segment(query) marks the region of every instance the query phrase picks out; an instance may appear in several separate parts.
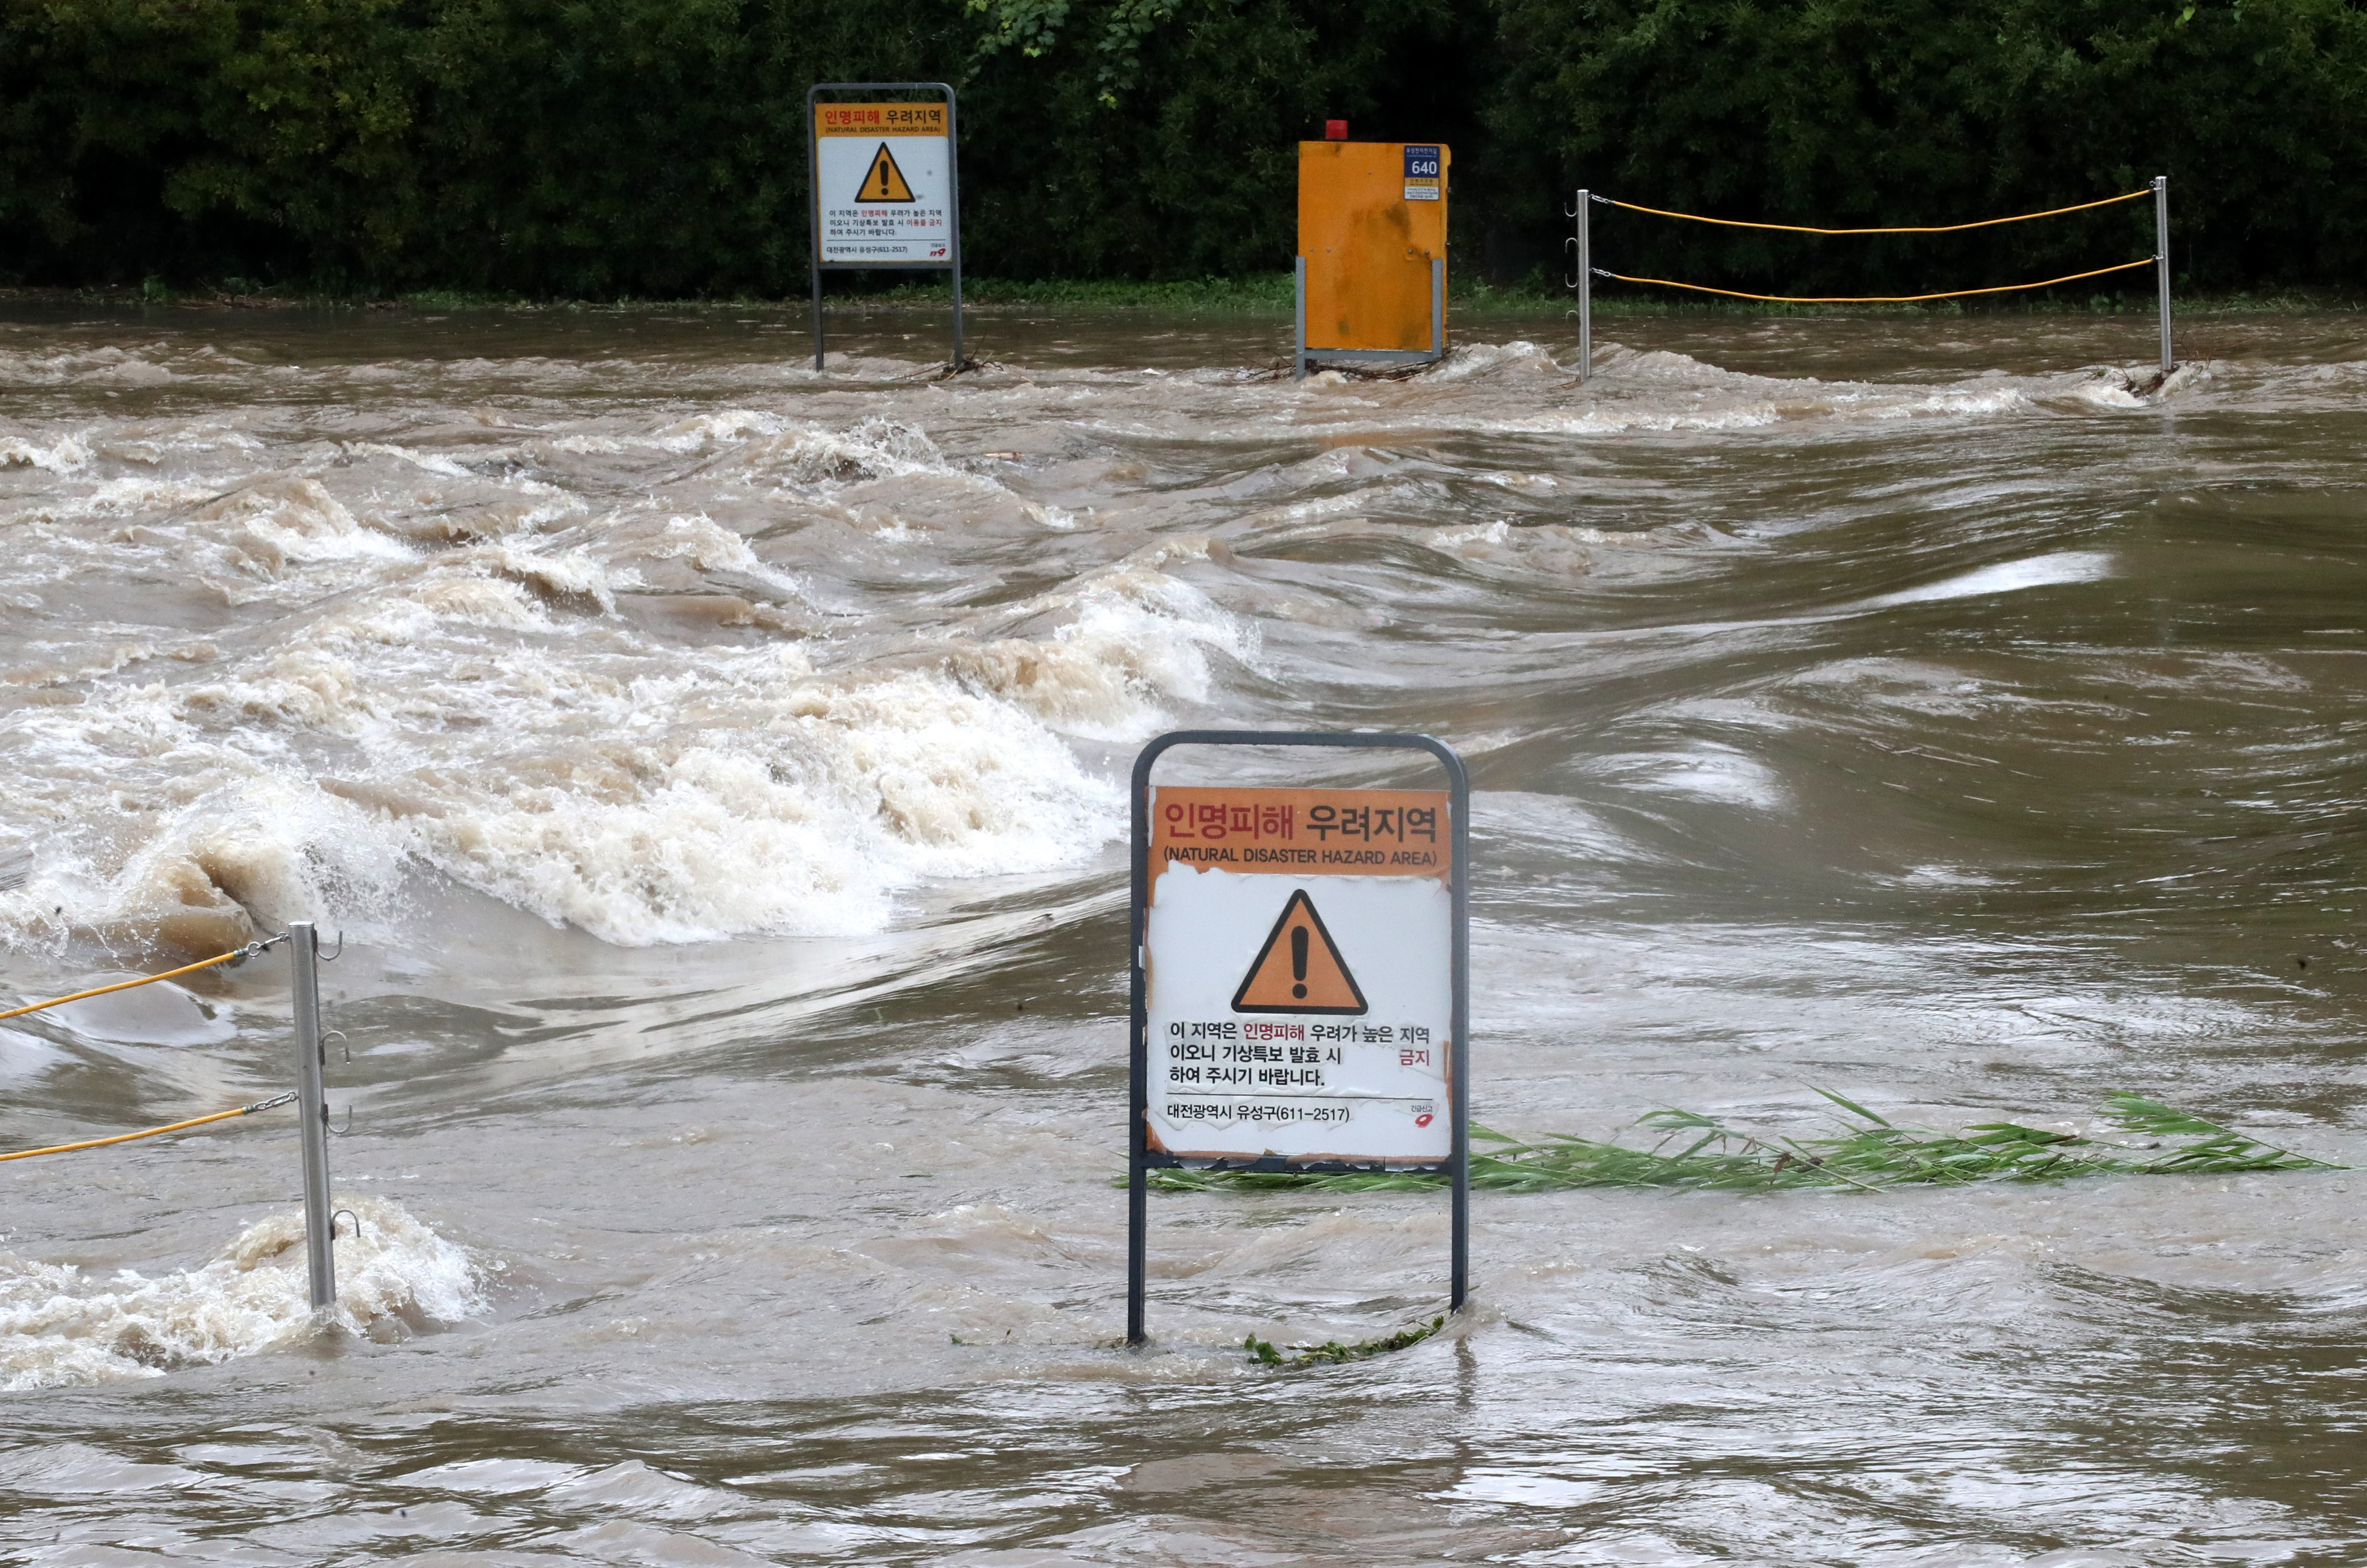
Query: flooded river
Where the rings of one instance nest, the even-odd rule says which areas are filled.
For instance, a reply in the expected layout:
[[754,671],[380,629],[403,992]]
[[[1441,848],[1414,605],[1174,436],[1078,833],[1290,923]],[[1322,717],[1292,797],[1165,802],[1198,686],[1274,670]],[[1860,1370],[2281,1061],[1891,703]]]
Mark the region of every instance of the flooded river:
[[[1760,1197],[1605,1190],[1475,1198],[1472,1311],[1440,1337],[1364,1363],[1276,1372],[1240,1348],[1386,1336],[1443,1307],[1447,1204],[1426,1193],[1154,1195],[1150,1350],[1124,1352],[1125,770],[1145,738],[1184,725],[1424,729],[1461,749],[1474,778],[1474,1111],[1505,1132],[1610,1134],[1667,1104],[1791,1134],[1831,1124],[1817,1088],[1942,1129],[2003,1116],[2076,1130],[2112,1089],[2149,1093],[2323,1159],[2367,1164],[2359,798],[2367,782],[2367,326],[2352,316],[2214,317],[2181,326],[2188,369],[2148,389],[2149,319],[1606,320],[1585,386],[1569,319],[1470,321],[1448,366],[1407,382],[1274,379],[1287,328],[1259,317],[980,316],[980,375],[930,381],[941,316],[846,316],[822,377],[795,313],[148,314],[14,306],[0,333],[0,1008],[201,956],[309,913],[345,944],[325,970],[335,1164],[343,1326],[305,1326],[291,1111],[0,1169],[0,1557],[28,1563],[1270,1564],[2112,1564],[2360,1562],[2367,1553],[2367,1220],[2346,1171]],[[0,1148],[101,1135],[223,1109],[290,1085],[286,963],[280,955],[0,1025]]]

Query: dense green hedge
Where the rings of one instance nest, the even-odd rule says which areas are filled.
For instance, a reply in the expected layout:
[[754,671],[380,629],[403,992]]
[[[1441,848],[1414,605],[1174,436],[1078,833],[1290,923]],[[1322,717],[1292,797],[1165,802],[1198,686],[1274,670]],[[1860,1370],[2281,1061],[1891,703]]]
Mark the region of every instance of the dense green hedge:
[[[1939,223],[2067,205],[2172,178],[2173,266],[2191,284],[2224,288],[2269,282],[2357,286],[2367,277],[2367,13],[2340,0],[1844,0],[1756,5],[1726,0],[1505,0],[1501,35],[1511,74],[1489,118],[1503,145],[1521,149],[1535,179],[1562,174],[1632,201],[1737,218],[1833,227]],[[1804,239],[1678,224],[1597,209],[1597,265],[1774,291],[1900,290],[2057,275],[2153,253],[2150,201],[2093,214],[1943,238]]]
[[[965,246],[976,270],[1008,276],[1185,277],[1286,267],[1293,240],[1293,142],[1336,115],[1364,136],[1455,142],[1457,266],[1508,277],[1557,265],[1559,192],[1577,181],[1653,205],[1824,224],[1937,221],[2081,199],[2172,175],[2179,270],[2204,286],[2367,283],[2367,15],[2339,0],[1987,0],[1954,6],[1923,0],[7,0],[0,7],[0,280],[290,284],[358,289],[445,287],[588,296],[796,292],[806,285],[804,91],[814,79],[945,78],[962,88]],[[1599,260],[1624,269],[1779,290],[1895,290],[2065,270],[2151,250],[2143,204],[2058,222],[1947,238],[1824,242],[1677,225],[1596,209]]]

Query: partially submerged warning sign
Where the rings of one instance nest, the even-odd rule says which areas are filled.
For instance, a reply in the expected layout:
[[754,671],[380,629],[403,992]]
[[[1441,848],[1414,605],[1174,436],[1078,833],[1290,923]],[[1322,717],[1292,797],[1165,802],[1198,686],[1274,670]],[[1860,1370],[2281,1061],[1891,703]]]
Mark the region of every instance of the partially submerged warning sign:
[[[1440,740],[1417,734],[1189,731],[1158,737],[1138,757],[1133,776],[1131,1086],[1127,1344],[1145,1341],[1149,1170],[1159,1166],[1268,1170],[1432,1169],[1451,1177],[1449,1305],[1459,1310],[1467,1297],[1468,1241],[1467,843],[1469,785],[1460,758]],[[1445,773],[1448,789],[1154,785],[1153,765],[1176,747],[1293,757],[1328,753],[1331,771],[1349,756],[1423,753]]]
[[[950,275],[953,318],[951,370],[964,369],[957,109],[955,91],[948,84],[914,82],[815,83],[809,90],[813,369],[825,369],[824,277],[832,270],[943,270]],[[882,93],[935,95],[934,98],[879,99]],[[870,95],[861,101],[843,101],[829,96],[843,92]]]
[[821,265],[831,266],[948,265],[953,240],[952,157],[948,105],[944,102],[818,102],[813,105],[816,217]]
[[1161,787],[1150,790],[1150,884],[1144,954],[1150,1069],[1148,1130],[1151,1150],[1179,1160],[1438,1168],[1448,1158],[1447,1073],[1452,1034],[1452,807],[1446,791]]

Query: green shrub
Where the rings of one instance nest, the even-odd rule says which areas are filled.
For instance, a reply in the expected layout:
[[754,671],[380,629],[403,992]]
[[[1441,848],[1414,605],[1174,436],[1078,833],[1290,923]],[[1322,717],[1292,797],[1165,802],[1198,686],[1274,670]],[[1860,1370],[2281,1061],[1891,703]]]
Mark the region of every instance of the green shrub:
[[[1754,4],[1720,0],[1504,0],[1501,14],[1508,76],[1490,119],[1503,144],[1523,148],[1533,177],[1585,185],[1632,201],[1738,219],[1833,227],[1942,223],[2056,207],[2140,187],[2157,173],[2172,177],[2173,268],[2193,284],[2359,283],[2367,240],[2359,181],[2343,177],[2367,150],[2367,15],[2339,0],[2241,0],[2168,6],[2146,0],[1822,0],[1817,4]],[[1707,228],[1597,209],[1597,265],[1770,292],[1895,292],[2054,276],[2153,254],[2150,202],[1953,236],[1819,239]]]

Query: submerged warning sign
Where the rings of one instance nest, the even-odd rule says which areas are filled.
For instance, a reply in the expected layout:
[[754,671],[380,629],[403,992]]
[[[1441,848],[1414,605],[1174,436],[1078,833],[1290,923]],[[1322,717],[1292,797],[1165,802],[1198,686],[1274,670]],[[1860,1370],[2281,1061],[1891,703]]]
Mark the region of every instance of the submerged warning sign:
[[1150,1150],[1170,1158],[1409,1167],[1441,1166],[1450,1157],[1449,1065],[1453,1043],[1453,822],[1446,791],[1153,787],[1150,797],[1149,899],[1144,919],[1146,1130]]
[[[1259,1170],[1429,1170],[1445,1174],[1449,1203],[1448,1305],[1462,1308],[1468,1285],[1468,773],[1451,746],[1421,733],[1182,730],[1154,738],[1135,759],[1131,796],[1129,1144],[1127,1344],[1145,1343],[1151,1178],[1159,1167]],[[1208,761],[1273,769],[1285,757],[1317,760],[1332,774],[1353,759],[1423,753],[1444,773],[1446,790],[1165,785],[1154,782],[1160,759],[1180,747]]]
[[952,158],[946,102],[850,103],[826,102],[814,104],[816,218],[821,264],[837,266],[950,265],[953,239]]

